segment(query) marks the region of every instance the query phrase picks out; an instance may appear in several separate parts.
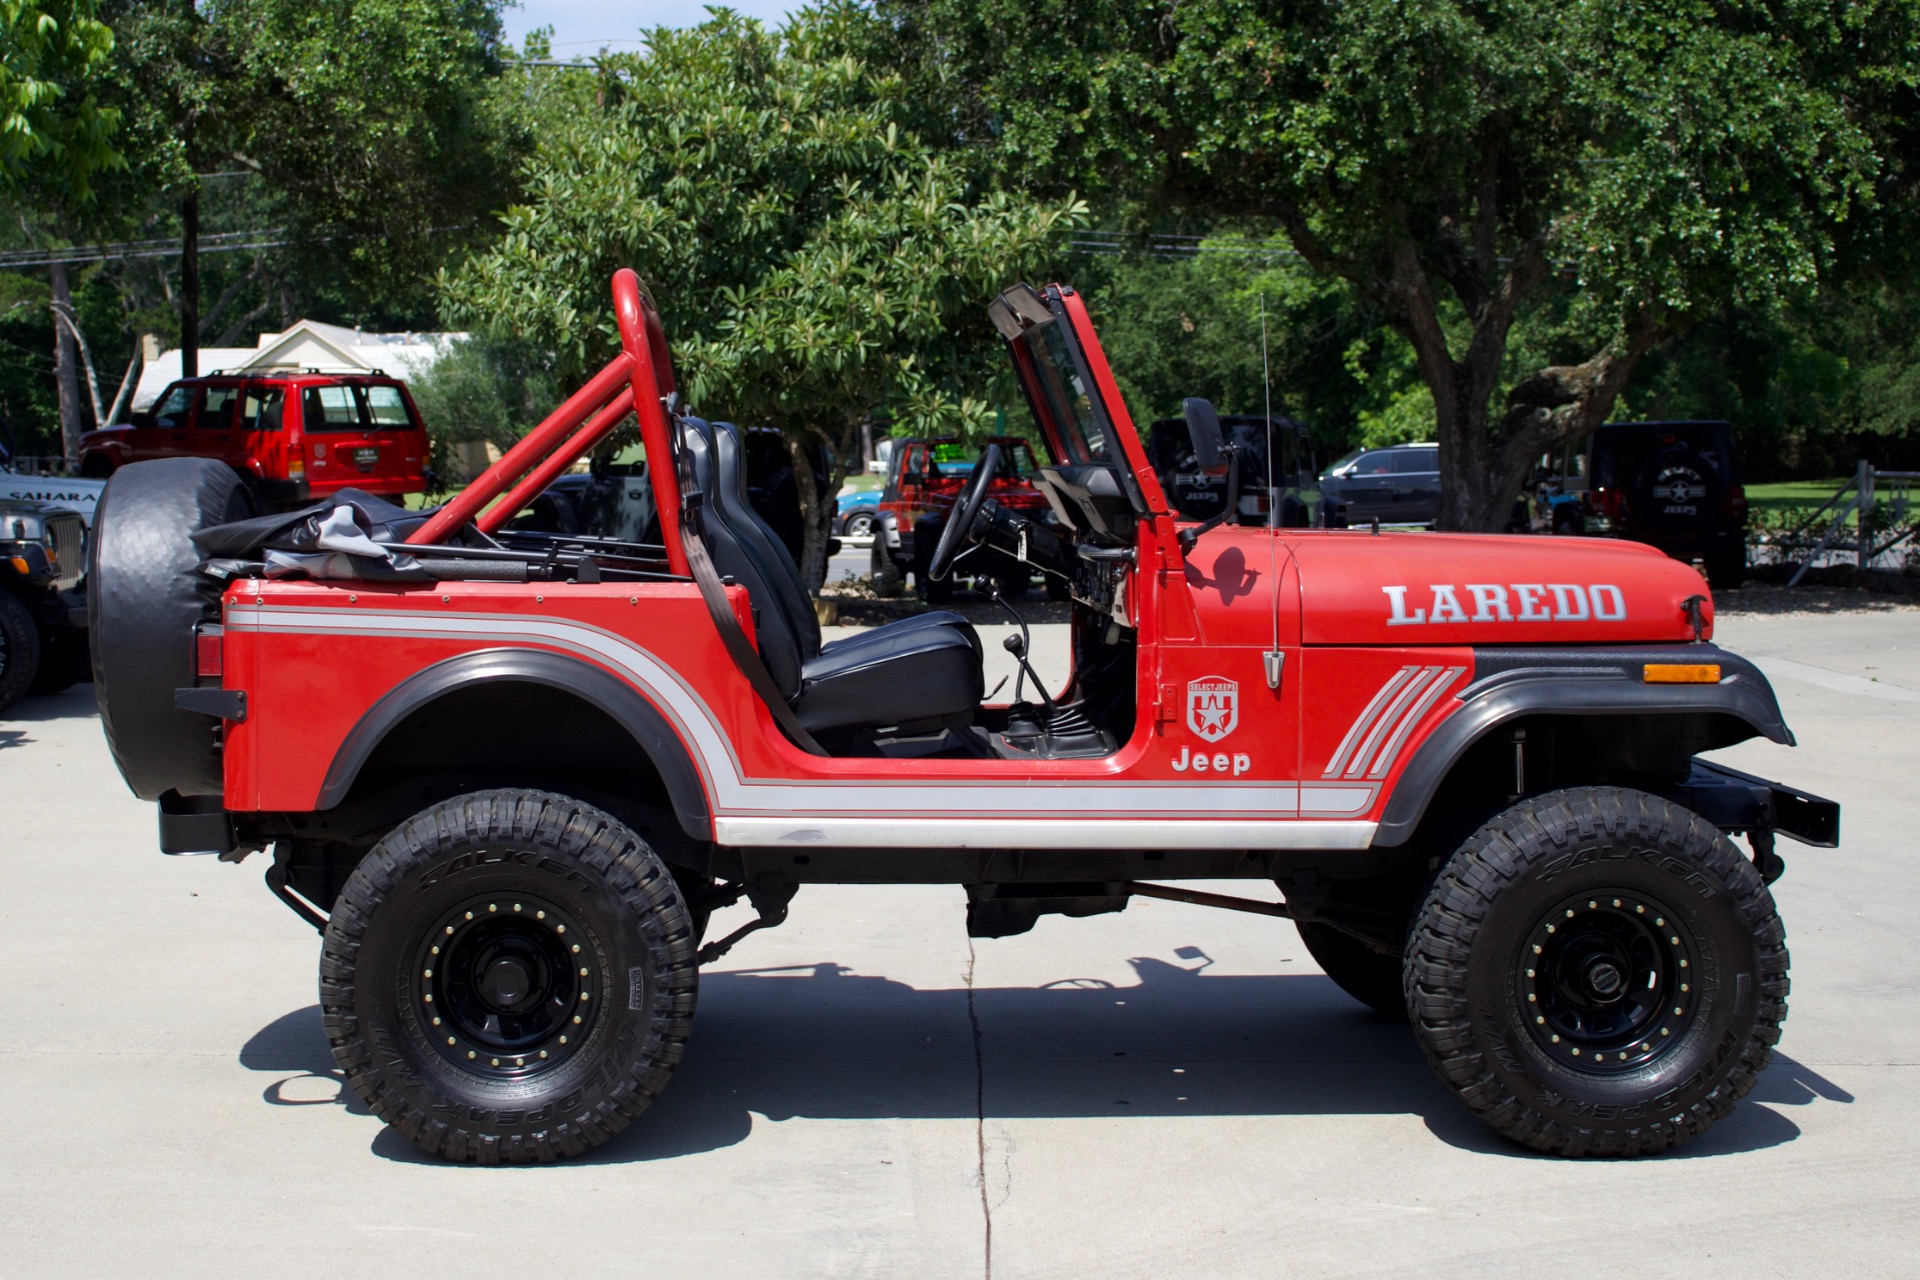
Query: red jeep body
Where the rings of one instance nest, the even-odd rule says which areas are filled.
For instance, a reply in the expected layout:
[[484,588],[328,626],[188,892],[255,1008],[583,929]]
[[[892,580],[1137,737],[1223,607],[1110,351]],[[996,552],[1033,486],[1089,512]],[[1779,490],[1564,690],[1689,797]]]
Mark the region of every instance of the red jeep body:
[[966,483],[983,448],[989,444],[1000,447],[1007,464],[989,483],[988,495],[1001,507],[1038,514],[1047,509],[1045,500],[1030,480],[1036,468],[1028,441],[996,435],[971,446],[954,437],[898,440],[893,449],[892,462],[879,505],[881,527],[875,536],[883,536],[902,563],[913,563],[916,552],[914,529],[918,521],[930,516],[943,519]]
[[[1032,477],[1054,523],[998,505],[981,467],[958,495],[931,569],[938,580],[964,542],[982,542],[1069,582],[1073,675],[1037,703],[987,701],[973,627],[951,613],[904,619],[821,647],[794,568],[728,499],[727,431],[677,407],[663,329],[630,271],[614,284],[623,352],[493,468],[434,514],[337,511],[287,535],[294,552],[218,551],[233,580],[197,631],[177,709],[217,724],[216,796],[127,761],[136,719],[109,705],[108,732],[131,784],[160,803],[163,848],[240,854],[273,845],[275,891],[327,934],[322,997],[336,1053],[370,1106],[424,1145],[462,1159],[545,1159],[605,1140],[659,1091],[687,1033],[695,965],[784,916],[795,886],[826,881],[964,884],[975,937],[1023,932],[1039,914],[1092,915],[1144,895],[1293,917],[1316,960],[1348,991],[1380,1009],[1420,1009],[1415,1031],[1443,1078],[1489,1121],[1523,1142],[1562,1152],[1657,1150],[1703,1129],[1750,1086],[1784,1015],[1786,956],[1764,881],[1780,873],[1773,833],[1832,845],[1837,806],[1694,758],[1755,735],[1792,742],[1764,676],[1711,642],[1713,605],[1699,573],[1649,548],[1613,541],[1183,525],[1176,521],[1075,291],[1010,289],[988,308],[1020,375],[1048,460]],[[641,422],[662,527],[659,546],[502,531],[505,520],[632,413]],[[112,567],[140,490],[128,483],[103,499],[106,632],[120,587],[153,577]],[[1146,883],[1200,877],[1278,884],[1284,904]],[[760,919],[698,949],[709,912],[745,897]],[[1206,466],[1223,438],[1203,401],[1188,402],[1197,458]],[[197,549],[173,562],[199,575]]]
[[384,375],[343,375],[310,371],[215,375],[172,383],[151,407],[128,423],[86,433],[81,440],[81,474],[102,477],[133,461],[192,455],[218,459],[244,478],[264,505],[293,506],[349,488],[396,498],[426,490],[429,453],[426,433],[404,382]]

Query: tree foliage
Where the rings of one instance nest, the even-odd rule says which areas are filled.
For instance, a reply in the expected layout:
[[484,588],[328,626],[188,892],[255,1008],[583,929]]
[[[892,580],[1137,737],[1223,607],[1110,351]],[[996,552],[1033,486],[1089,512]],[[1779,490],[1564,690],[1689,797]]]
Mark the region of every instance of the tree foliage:
[[[926,121],[995,156],[1004,174],[1033,186],[1069,181],[1101,192],[1274,221],[1314,269],[1343,281],[1408,343],[1432,398],[1446,484],[1441,519],[1448,527],[1497,527],[1534,457],[1597,426],[1646,352],[1729,303],[1767,313],[1814,291],[1845,226],[1876,206],[1894,125],[1920,65],[1920,26],[1910,3],[1676,0],[1658,6],[1609,0],[1359,0],[1323,6],[1256,0],[1194,0],[1174,6],[1122,0],[880,0],[895,46],[916,65],[922,99],[960,104]],[[1519,336],[1538,358],[1520,366],[1511,359]]]
[[96,18],[93,0],[0,0],[0,187],[15,195],[34,185],[82,199],[89,197],[95,176],[120,160],[110,141],[118,119],[116,111],[99,103],[95,93],[96,80],[107,68],[114,43],[110,29]]
[[[645,54],[607,57],[576,89],[575,109],[545,129],[520,178],[528,200],[508,210],[502,240],[446,279],[447,317],[457,325],[526,339],[560,353],[563,371],[579,373],[616,345],[607,283],[617,267],[633,266],[659,297],[683,390],[699,410],[788,433],[805,508],[815,506],[802,444],[824,440],[844,465],[861,422],[884,417],[900,428],[925,431],[973,427],[991,416],[985,391],[1002,363],[981,310],[986,298],[1045,259],[1055,233],[1080,215],[1071,196],[1038,203],[983,188],[966,156],[931,148],[905,125],[916,111],[903,80],[840,51],[866,15],[849,5],[803,14],[778,34],[723,10],[697,29],[652,31]],[[825,510],[809,510],[805,571],[817,585],[824,575]]]

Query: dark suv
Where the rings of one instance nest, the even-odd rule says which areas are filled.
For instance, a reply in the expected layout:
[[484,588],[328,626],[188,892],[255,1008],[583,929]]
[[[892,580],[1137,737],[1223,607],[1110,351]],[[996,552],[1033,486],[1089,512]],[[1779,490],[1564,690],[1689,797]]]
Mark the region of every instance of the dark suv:
[[1322,497],[1332,515],[1328,524],[1355,524],[1375,520],[1391,524],[1432,524],[1438,517],[1440,482],[1437,444],[1429,442],[1354,451],[1341,459],[1319,478]]
[[1676,559],[1703,561],[1711,584],[1720,590],[1737,586],[1745,576],[1747,507],[1731,425],[1723,421],[1656,421],[1604,424],[1589,438],[1585,459],[1587,532],[1609,534],[1653,545]]

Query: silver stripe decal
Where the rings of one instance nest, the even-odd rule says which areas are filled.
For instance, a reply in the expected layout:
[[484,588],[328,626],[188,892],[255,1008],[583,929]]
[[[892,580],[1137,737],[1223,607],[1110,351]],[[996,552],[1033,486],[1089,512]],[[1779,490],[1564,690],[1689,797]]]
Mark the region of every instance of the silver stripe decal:
[[1440,696],[1453,684],[1464,671],[1464,667],[1454,667],[1446,670],[1440,678],[1434,681],[1401,719],[1367,774],[1368,779],[1383,779],[1389,771],[1411,732],[1423,719]]
[[[1370,846],[1377,824],[1368,821],[1246,822],[1197,823],[1102,820],[1043,823],[975,819],[940,823],[938,844],[943,848],[1156,849],[1209,848],[1362,850]],[[799,847],[889,848],[925,841],[897,818],[848,818],[740,817],[715,818],[716,841],[724,845]]]
[[1348,763],[1344,776],[1349,779],[1361,777],[1367,762],[1375,753],[1381,741],[1406,708],[1440,671],[1438,667],[1408,668],[1417,673],[1400,691],[1376,720]]
[[[994,847],[1078,847],[1075,832],[1145,824],[1142,847],[1216,847],[1242,829],[1264,829],[1279,817],[1293,836],[1270,830],[1246,847],[1349,847],[1317,844],[1316,824],[1296,821],[1304,814],[1337,819],[1366,813],[1379,791],[1373,783],[1302,785],[1292,781],[1223,783],[1149,782],[1083,784],[1030,777],[839,782],[828,779],[804,781],[748,778],[711,711],[693,690],[649,652],[618,634],[587,624],[517,616],[233,605],[228,610],[228,628],[268,633],[406,637],[433,636],[506,644],[538,642],[596,660],[621,673],[666,712],[689,743],[710,789],[718,837],[724,843],[758,843],[778,830],[862,830],[864,822],[892,828],[894,837],[861,837],[870,845],[899,844],[901,789],[917,793],[916,815],[947,828],[994,830]],[[998,823],[978,817],[982,810],[1017,816]],[[1191,846],[1174,843],[1176,827],[1188,828]],[[1373,823],[1337,823],[1340,828],[1365,826],[1370,841]],[[827,838],[794,836],[799,844]]]
[[1388,700],[1417,668],[1403,666],[1396,674],[1388,679],[1351,725],[1332,758],[1323,776],[1329,779],[1337,776],[1344,766],[1349,752]]

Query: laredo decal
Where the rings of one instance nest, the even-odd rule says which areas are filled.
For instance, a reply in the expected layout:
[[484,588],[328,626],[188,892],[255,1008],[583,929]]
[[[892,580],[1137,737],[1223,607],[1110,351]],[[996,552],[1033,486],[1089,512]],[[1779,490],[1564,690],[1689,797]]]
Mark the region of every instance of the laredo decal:
[[[1389,626],[1494,622],[1547,622],[1622,621],[1628,616],[1623,591],[1614,584],[1466,584],[1460,588],[1445,583],[1427,586],[1425,602],[1409,609],[1407,585],[1382,586],[1390,604]],[[1468,600],[1464,604],[1459,592],[1465,591]]]
[[1196,735],[1209,742],[1218,742],[1237,728],[1238,714],[1237,682],[1216,675],[1189,681],[1187,696],[1187,725]]

